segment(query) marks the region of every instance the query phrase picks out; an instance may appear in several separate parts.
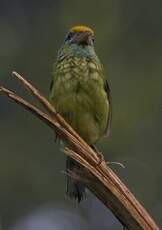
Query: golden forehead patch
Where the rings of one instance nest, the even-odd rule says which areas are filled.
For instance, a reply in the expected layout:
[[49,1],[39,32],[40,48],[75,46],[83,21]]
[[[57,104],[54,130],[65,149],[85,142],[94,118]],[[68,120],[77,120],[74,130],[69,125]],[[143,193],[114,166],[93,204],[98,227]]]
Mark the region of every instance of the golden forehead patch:
[[89,32],[93,35],[94,35],[94,31],[90,28],[86,26],[82,25],[77,25],[79,26],[75,26],[70,29],[70,32]]

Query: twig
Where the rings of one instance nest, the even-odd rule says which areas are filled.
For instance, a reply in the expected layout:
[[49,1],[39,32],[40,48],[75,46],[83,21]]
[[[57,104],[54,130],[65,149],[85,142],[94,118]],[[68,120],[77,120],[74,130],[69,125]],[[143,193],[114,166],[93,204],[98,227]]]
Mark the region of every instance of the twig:
[[128,189],[120,180],[111,169],[107,165],[104,160],[99,166],[97,163],[99,160],[97,156],[93,150],[88,145],[70,126],[56,111],[45,98],[41,95],[37,89],[32,86],[29,82],[16,72],[13,72],[13,74],[20,82],[43,106],[47,111],[47,113],[43,112],[39,109],[17,95],[13,92],[3,87],[0,87],[0,93],[5,95],[12,100],[31,112],[51,128],[57,132],[59,136],[63,141],[67,143],[68,147],[64,149],[65,154],[69,156],[84,166],[82,172],[76,172],[77,175],[85,182],[87,187],[111,210],[121,223],[129,229],[134,230],[142,229],[147,230],[159,230],[159,228],[150,216],[146,211],[131,193]]
[[49,102],[46,98],[42,96],[38,90],[26,80],[19,74],[15,71],[14,72],[13,70],[12,75],[15,76],[20,83],[35,97],[36,97],[43,106],[49,113],[52,117],[59,121],[59,123],[63,125],[71,134],[78,138],[78,140],[82,143],[86,144],[83,140],[72,128],[64,119],[55,109]]

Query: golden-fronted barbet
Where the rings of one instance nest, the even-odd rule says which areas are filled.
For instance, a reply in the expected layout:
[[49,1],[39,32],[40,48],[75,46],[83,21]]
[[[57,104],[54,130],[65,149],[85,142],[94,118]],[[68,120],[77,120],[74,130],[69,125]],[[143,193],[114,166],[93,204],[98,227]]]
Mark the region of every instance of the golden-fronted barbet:
[[[50,95],[49,99],[56,109],[72,127],[93,149],[97,141],[106,134],[110,133],[112,115],[111,108],[111,100],[110,89],[101,63],[95,52],[94,45],[94,31],[87,26],[79,25],[71,28],[68,32],[58,54],[53,73],[53,78],[50,89]],[[67,180],[66,193],[70,198],[75,199],[79,202],[85,197],[85,187],[84,183],[74,179],[68,175],[68,171],[79,170],[81,166],[71,158],[67,157],[66,164]]]

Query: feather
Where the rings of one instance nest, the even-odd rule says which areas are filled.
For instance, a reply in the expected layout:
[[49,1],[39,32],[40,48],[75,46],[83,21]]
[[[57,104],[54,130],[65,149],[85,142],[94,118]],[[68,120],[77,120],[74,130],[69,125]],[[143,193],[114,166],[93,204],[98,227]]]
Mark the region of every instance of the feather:
[[107,123],[105,131],[105,134],[109,136],[111,131],[112,123],[112,100],[110,88],[107,79],[105,82],[105,90],[107,94],[107,98],[109,103],[109,111],[107,119]]

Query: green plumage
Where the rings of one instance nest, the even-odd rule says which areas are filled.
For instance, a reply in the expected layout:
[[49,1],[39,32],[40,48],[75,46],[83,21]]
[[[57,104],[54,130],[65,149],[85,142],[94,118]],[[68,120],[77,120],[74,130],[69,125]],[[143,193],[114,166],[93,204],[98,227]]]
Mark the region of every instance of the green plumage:
[[[102,66],[94,51],[94,47],[88,45],[84,47],[77,44],[73,44],[65,43],[59,52],[53,75],[53,80],[51,86],[50,98],[50,102],[54,105],[56,109],[64,118],[89,145],[93,145],[106,133],[110,126],[111,114],[110,102],[109,99],[110,95],[110,91],[104,75]],[[71,197],[76,195],[71,193]]]

